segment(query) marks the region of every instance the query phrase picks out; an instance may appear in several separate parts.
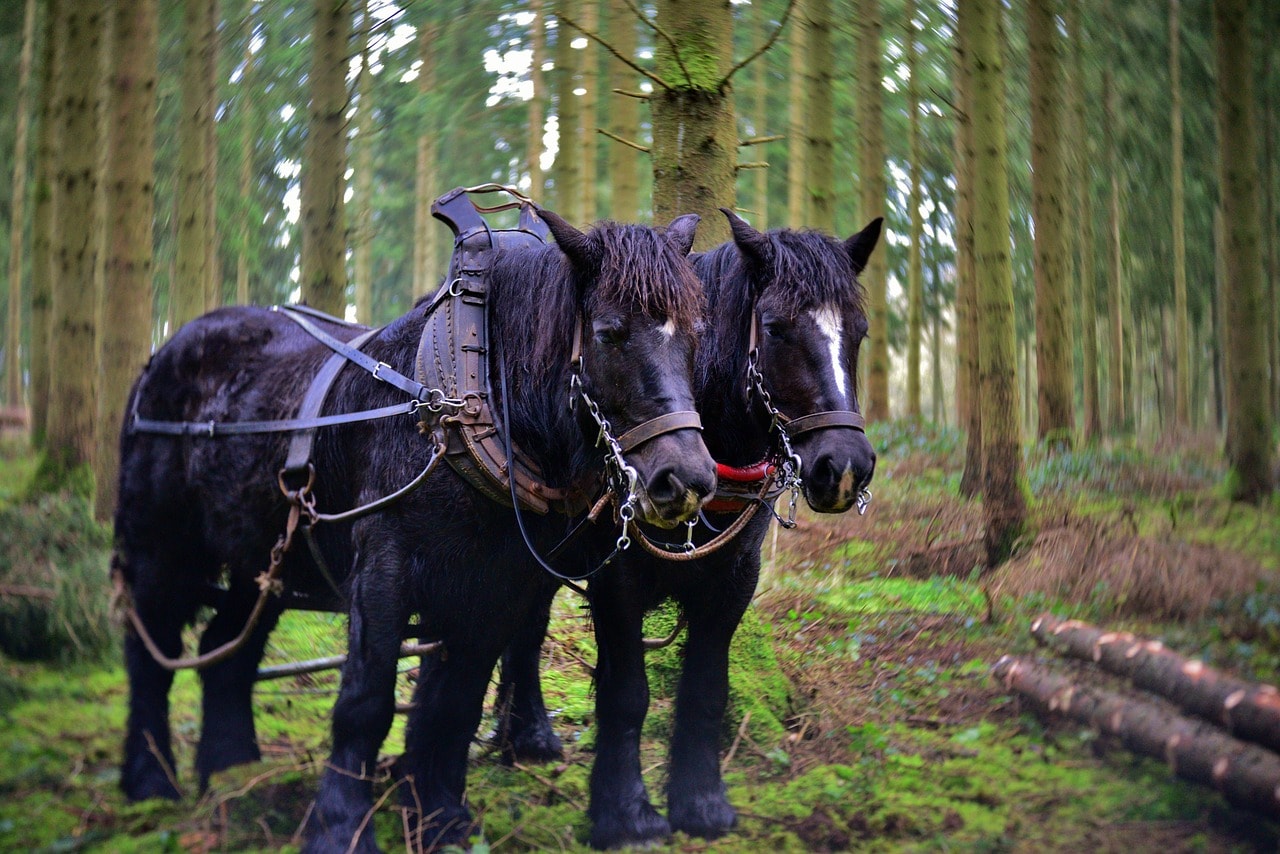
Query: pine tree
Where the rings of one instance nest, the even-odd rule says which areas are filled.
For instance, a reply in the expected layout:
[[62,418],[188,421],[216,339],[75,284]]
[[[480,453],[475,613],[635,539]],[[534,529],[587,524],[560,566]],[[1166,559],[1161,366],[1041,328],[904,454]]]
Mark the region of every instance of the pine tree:
[[1171,105],[1170,113],[1171,133],[1171,191],[1174,288],[1175,373],[1174,378],[1175,420],[1179,427],[1186,428],[1190,427],[1190,373],[1189,326],[1184,214],[1185,204],[1182,96],[1180,50],[1179,0],[1169,0],[1169,34],[1170,40],[1169,63]]
[[835,227],[834,106],[833,70],[835,65],[832,43],[831,0],[806,0],[804,24],[806,52],[805,73],[807,114],[805,159],[809,226],[831,234]]
[[956,185],[957,373],[957,419],[966,432],[965,461],[958,490],[963,497],[971,498],[981,493],[983,473],[982,420],[976,266],[974,251],[974,166],[976,154],[973,136],[971,60],[968,27],[960,27],[957,22],[953,63],[954,88],[956,99],[955,143]]
[[[881,67],[882,25],[878,0],[857,0],[858,48],[857,66],[859,144],[861,219],[866,220],[881,214],[887,197],[883,94]],[[890,417],[887,282],[886,253],[874,253],[860,277],[868,293],[868,318],[872,331],[869,351],[867,416],[886,420]]]
[[923,222],[920,209],[923,195],[921,183],[922,158],[919,121],[919,66],[915,23],[916,7],[914,0],[907,0],[905,7],[905,32],[904,36],[905,60],[908,72],[907,88],[909,171],[909,201],[910,238],[908,248],[908,332],[907,355],[907,417],[914,419],[921,418],[921,354],[923,326],[923,289],[922,252]]
[[980,325],[981,402],[983,426],[983,503],[986,526],[985,537],[988,566],[997,566],[1006,560],[1025,531],[1027,509],[1022,461],[1016,367],[1006,154],[1004,71],[1000,39],[1001,0],[958,0],[959,26],[967,29],[967,54],[971,63],[973,133],[976,153],[974,176],[974,231]]
[[301,213],[303,229],[300,278],[303,301],[312,307],[340,317],[346,308],[345,227],[345,132],[347,51],[352,25],[352,11],[348,0],[316,0],[317,13],[312,38],[312,60],[309,75],[310,92],[306,145],[301,176]]
[[1227,422],[1228,491],[1233,499],[1257,503],[1272,493],[1271,424],[1267,393],[1267,362],[1260,240],[1260,221],[1251,56],[1247,0],[1213,0],[1214,39],[1217,77],[1217,117],[1220,173],[1219,188],[1224,234],[1224,289],[1227,375],[1228,381]]
[[145,364],[150,353],[152,237],[158,0],[131,0],[127,3],[116,3],[110,55],[109,96],[105,186],[108,217],[104,284],[99,309],[98,401],[94,469],[96,488],[95,514],[102,521],[114,516],[119,465],[119,433],[131,384]]
[[11,222],[9,248],[7,314],[5,349],[5,400],[11,407],[21,407],[24,402],[20,353],[21,345],[23,290],[22,274],[26,195],[28,122],[30,113],[29,96],[36,14],[35,0],[25,0],[21,48],[17,86],[17,104],[11,192]]
[[[610,216],[619,221],[631,221],[640,215],[640,152],[635,146],[640,134],[640,99],[636,97],[635,72],[620,60],[610,57],[608,64],[611,91],[629,92],[633,94],[616,95],[609,103],[609,131],[613,138],[608,147],[609,157],[609,178],[612,185]],[[624,57],[636,57],[638,44],[637,21],[628,6],[628,0],[609,0],[608,17],[608,34],[611,45]]]
[[351,239],[353,246],[353,289],[357,323],[372,324],[373,230],[372,226],[373,210],[373,79],[370,47],[372,24],[369,13],[369,0],[358,0],[359,26],[356,35],[356,52],[360,59],[360,68],[356,84],[357,93],[353,165],[354,169],[353,184]]
[[208,70],[216,45],[216,0],[184,0],[184,17],[181,101],[182,107],[178,129],[179,160],[178,165],[176,271],[169,291],[174,329],[206,311],[214,288],[214,276],[209,248],[213,241],[214,229],[209,201],[215,194],[214,176],[210,169],[211,157],[209,149],[214,106],[209,97]]
[[787,132],[788,139],[787,212],[788,225],[793,228],[800,228],[809,224],[808,207],[807,141],[808,103],[805,82],[805,57],[807,49],[807,0],[795,0],[789,38],[789,86]]

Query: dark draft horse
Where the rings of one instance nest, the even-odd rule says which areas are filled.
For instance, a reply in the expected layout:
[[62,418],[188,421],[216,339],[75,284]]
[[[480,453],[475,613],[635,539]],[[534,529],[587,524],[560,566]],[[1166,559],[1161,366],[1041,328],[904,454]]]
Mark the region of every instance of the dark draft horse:
[[[701,837],[717,837],[733,827],[737,817],[726,796],[719,765],[720,736],[728,696],[729,644],[756,587],[760,566],[760,550],[771,516],[761,511],[726,547],[690,562],[671,562],[634,550],[591,579],[589,595],[598,648],[596,671],[596,755],[590,779],[591,844],[598,849],[653,842],[679,830]],[[881,218],[844,242],[810,231],[775,230],[762,234],[728,211],[734,240],[693,258],[693,266],[708,290],[710,326],[700,343],[697,360],[697,399],[707,445],[716,459],[736,468],[753,467],[777,451],[771,406],[791,420],[822,412],[860,412],[855,386],[859,347],[868,330],[863,289],[857,280],[880,236]],[[669,598],[678,601],[688,625],[669,753],[666,819],[652,807],[640,773],[639,736],[649,701],[641,627],[644,614]],[[551,600],[547,597],[503,658],[498,725],[507,758],[544,761],[561,755],[561,745],[548,720],[538,682],[538,660]],[[793,438],[806,502],[816,512],[837,513],[849,510],[872,479],[876,456],[862,429],[841,425],[806,431]],[[753,313],[759,328],[757,364],[768,400],[747,382]],[[722,531],[734,521],[733,513],[707,512],[711,524]]]
[[[315,526],[315,550],[338,578],[349,605],[348,653],[332,723],[332,751],[307,828],[309,850],[376,850],[372,830],[364,831],[378,751],[392,723],[397,654],[411,615],[418,614],[420,635],[442,641],[446,654],[430,657],[431,685],[421,686],[408,722],[406,758],[399,765],[402,799],[421,814],[422,840],[434,845],[465,838],[472,824],[464,793],[468,746],[481,717],[485,689],[497,659],[544,583],[518,528],[513,510],[481,495],[443,464],[413,493],[358,521]],[[491,388],[499,389],[499,363],[509,379],[510,397],[498,406],[515,444],[539,465],[550,486],[562,487],[599,477],[603,463],[586,405],[570,408],[571,344],[581,329],[581,383],[617,434],[668,412],[693,409],[693,355],[706,304],[703,290],[686,262],[698,217],[680,217],[664,231],[606,222],[584,233],[544,211],[556,244],[498,251],[490,271],[490,342],[496,347]],[[236,637],[259,593],[256,581],[289,510],[276,479],[288,440],[280,434],[219,437],[165,436],[130,430],[125,423],[114,564],[128,586],[136,613],[165,656],[181,654],[181,629],[195,618],[207,583],[220,580],[228,589],[198,643],[203,653]],[[133,389],[132,411],[152,421],[229,422],[289,418],[330,350],[277,311],[229,307],[188,323],[154,356]],[[314,452],[317,503],[336,511],[392,494],[422,471],[433,448],[413,415],[318,430]],[[250,699],[257,667],[281,606],[275,600],[237,654],[201,670],[203,723],[195,763],[202,788],[215,771],[259,758]],[[167,713],[171,677],[131,629],[124,640],[130,693],[121,785],[129,798],[178,797]],[[715,482],[715,465],[696,429],[681,429],[658,436],[626,455],[638,475],[638,518],[668,527],[695,514]],[[367,355],[410,377],[426,313],[421,304],[362,345]],[[337,377],[323,412],[343,413],[403,403],[406,395],[349,366]],[[306,547],[294,547],[285,554],[285,583],[314,584],[319,568]],[[566,517],[526,515],[525,524],[536,547],[547,549],[566,531]],[[337,337],[350,327],[319,323]]]

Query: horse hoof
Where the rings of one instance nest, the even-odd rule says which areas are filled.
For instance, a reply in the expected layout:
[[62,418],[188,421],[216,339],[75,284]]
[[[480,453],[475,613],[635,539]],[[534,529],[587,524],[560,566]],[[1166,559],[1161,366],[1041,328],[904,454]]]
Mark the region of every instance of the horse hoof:
[[504,745],[502,753],[504,764],[511,765],[515,763],[542,764],[563,759],[564,755],[561,739],[548,727],[540,730],[531,730],[514,735],[508,744]]
[[612,849],[633,846],[648,846],[663,842],[671,836],[672,828],[666,819],[662,816],[648,803],[643,803],[631,816],[607,815],[594,819],[589,842],[591,847],[600,850]]
[[691,836],[710,839],[717,838],[732,829],[736,824],[736,812],[722,795],[716,795],[671,803],[669,808],[670,822],[673,830],[685,832]]
[[129,802],[137,802],[157,798],[178,801],[182,796],[175,783],[161,768],[152,768],[145,771],[131,772],[126,768],[122,773],[121,788]]

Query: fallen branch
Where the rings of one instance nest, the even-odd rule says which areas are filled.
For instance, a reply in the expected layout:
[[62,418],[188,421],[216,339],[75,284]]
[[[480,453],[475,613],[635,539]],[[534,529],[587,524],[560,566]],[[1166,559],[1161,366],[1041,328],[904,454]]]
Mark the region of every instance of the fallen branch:
[[0,584],[0,598],[24,598],[50,600],[54,600],[57,595],[55,590],[32,585],[18,584]]
[[650,153],[650,148],[641,144],[612,133],[605,129],[601,128],[597,128],[598,133],[622,144],[644,153]]
[[1007,687],[1029,701],[1041,715],[1057,715],[1091,725],[1106,734],[1116,737],[1132,752],[1166,761],[1174,774],[1186,780],[1214,787],[1233,805],[1280,818],[1280,757],[1268,751],[1232,738],[1213,726],[1171,713],[1147,701],[1082,686],[1027,660],[1006,656],[997,663],[992,674]]
[[[348,657],[344,654],[301,661],[261,668],[256,675],[256,681],[263,681],[340,668]],[[427,643],[402,643],[399,653],[400,658],[418,656],[433,653],[442,648],[444,642],[435,641]]]
[[1032,623],[1031,632],[1038,642],[1072,658],[1095,662],[1106,671],[1127,678],[1137,687],[1165,697],[1189,713],[1222,726],[1235,736],[1280,751],[1280,690],[1271,685],[1248,682],[1222,673],[1197,659],[1190,659],[1165,648],[1160,641],[1144,640],[1126,632],[1107,632],[1077,620],[1061,620],[1050,614],[1043,614]]

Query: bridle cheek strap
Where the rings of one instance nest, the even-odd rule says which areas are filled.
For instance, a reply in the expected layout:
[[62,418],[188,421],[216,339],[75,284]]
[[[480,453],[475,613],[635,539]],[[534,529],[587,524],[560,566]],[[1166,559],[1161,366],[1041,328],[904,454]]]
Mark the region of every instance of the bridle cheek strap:
[[843,410],[833,410],[809,414],[798,418],[785,420],[783,426],[788,435],[792,438],[805,433],[821,429],[837,427],[847,427],[855,429],[861,432],[865,432],[865,418],[861,413]]
[[699,415],[696,411],[686,410],[670,412],[639,424],[618,437],[618,443],[623,454],[628,453],[645,443],[662,435],[684,429],[702,430],[702,423]]

